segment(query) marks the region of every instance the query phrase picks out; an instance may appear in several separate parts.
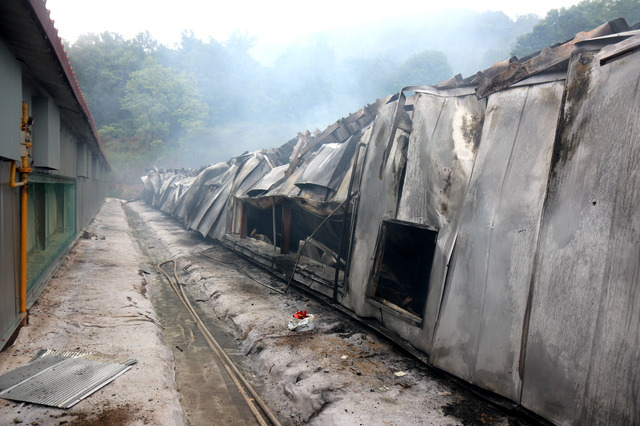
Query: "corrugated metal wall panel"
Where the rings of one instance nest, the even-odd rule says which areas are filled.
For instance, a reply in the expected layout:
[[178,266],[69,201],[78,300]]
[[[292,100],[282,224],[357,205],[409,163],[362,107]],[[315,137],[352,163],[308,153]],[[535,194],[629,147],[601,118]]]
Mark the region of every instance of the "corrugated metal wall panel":
[[453,263],[453,274],[443,301],[442,313],[437,326],[431,360],[437,366],[469,381],[514,400],[519,398],[521,381],[518,370],[520,342],[539,225],[564,84],[560,82],[511,89],[494,94],[489,98],[480,147],[466,198],[462,210]]
[[640,203],[640,51],[632,54],[602,66],[591,51],[572,57],[567,84],[567,98],[558,146],[556,150],[541,234],[525,364],[522,405],[554,421],[578,424],[640,424]]
[[[431,274],[422,329],[410,331],[404,324],[393,324],[392,320],[388,321],[388,326],[429,354],[433,332],[439,311],[443,288],[452,248],[455,238],[458,219],[473,167],[484,119],[486,100],[478,101],[475,96],[445,97],[418,93],[414,106],[412,130],[409,141],[406,172],[397,219],[431,226],[439,230]],[[417,335],[410,337],[409,332]]]
[[76,151],[77,151],[75,139],[63,121],[62,126],[60,140],[60,168],[59,173],[64,176],[72,177],[76,177],[75,169],[76,171]]
[[21,153],[20,146],[20,132],[22,89],[22,74],[20,64],[13,56],[2,41],[0,41],[0,92],[3,96],[0,100],[0,157],[3,157],[15,160],[20,160]]
[[383,155],[389,141],[393,121],[395,117],[396,101],[382,106],[374,122],[372,134],[365,150],[361,155],[366,155],[360,182],[360,196],[357,211],[357,221],[355,227],[352,257],[359,260],[352,263],[348,278],[349,293],[347,298],[344,302],[347,306],[351,305],[357,314],[363,316],[378,316],[378,309],[366,303],[365,297],[372,270],[378,236],[378,229],[382,220],[394,218],[396,214],[399,187],[402,168],[406,159],[402,151],[407,142],[410,123],[407,116],[398,130],[393,141],[394,148],[390,154],[382,179],[379,178]]
[[50,97],[32,97],[32,103],[33,107],[32,114],[34,118],[33,131],[33,147],[32,152],[34,167],[41,167],[51,169],[60,169],[60,112],[58,108]]

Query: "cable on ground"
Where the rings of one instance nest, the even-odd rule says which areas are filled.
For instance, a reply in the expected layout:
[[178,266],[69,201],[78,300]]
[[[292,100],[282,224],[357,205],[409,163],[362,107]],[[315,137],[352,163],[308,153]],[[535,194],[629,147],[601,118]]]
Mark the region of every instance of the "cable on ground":
[[[180,283],[177,272],[177,263],[175,259],[171,259],[161,263],[156,267],[164,274],[177,296],[183,303],[193,318],[204,337],[207,343],[214,353],[221,361],[225,369],[243,397],[260,425],[265,426],[269,425],[262,415],[255,406],[257,405],[273,426],[281,426],[281,424],[250,384],[244,377],[235,365],[215,339],[197,313],[189,301],[184,292],[182,283]],[[162,266],[169,263],[173,263],[173,274],[175,281],[175,285],[170,277],[162,268]],[[247,393],[251,394],[251,398]]]

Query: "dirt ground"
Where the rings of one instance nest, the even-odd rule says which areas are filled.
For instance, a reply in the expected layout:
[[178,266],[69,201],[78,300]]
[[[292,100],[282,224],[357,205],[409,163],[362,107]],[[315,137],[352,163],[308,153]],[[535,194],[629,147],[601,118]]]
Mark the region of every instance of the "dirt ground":
[[0,354],[0,373],[5,373],[28,362],[40,349],[96,351],[125,358],[135,358],[138,362],[133,368],[99,391],[67,410],[0,400],[0,424],[58,425],[185,424],[185,419],[175,386],[171,351],[162,342],[162,331],[153,306],[147,295],[146,283],[140,273],[141,254],[129,231],[121,202],[109,200],[89,228],[85,238],[80,239],[30,311],[29,325],[22,328],[14,344]]
[[[286,424],[383,424],[396,425],[417,424],[438,425],[461,424],[475,425],[524,424],[522,420],[507,416],[449,380],[400,351],[396,347],[326,306],[295,291],[282,296],[264,285],[282,289],[284,283],[223,247],[204,240],[197,233],[185,231],[181,225],[166,215],[137,201],[127,205],[132,228],[141,243],[169,250],[159,254],[150,249],[147,254],[151,257],[161,255],[178,260],[180,277],[188,292],[211,323],[222,323],[230,327],[241,355],[237,360],[252,372],[250,377],[280,421]],[[318,318],[314,331],[292,332],[286,328],[290,315],[299,310],[307,310]]]
[[[240,405],[232,388],[216,375],[217,367],[192,321],[184,314],[155,265],[170,258],[177,260],[180,280],[216,338],[283,424],[414,425],[515,425],[528,423],[505,414],[411,357],[343,315],[295,290],[284,296],[265,286],[284,288],[283,282],[223,247],[183,229],[181,224],[140,202],[123,204],[113,199],[107,203],[89,229],[98,239],[81,239],[31,311],[31,325],[23,329],[14,345],[0,355],[0,374],[26,363],[39,348],[92,350],[138,359],[138,365],[98,392],[66,411],[0,400],[0,423],[47,424],[254,424],[255,420]],[[286,329],[289,318],[297,310],[306,310],[317,317],[316,327],[311,331],[293,332]],[[227,414],[222,417],[215,409]]]

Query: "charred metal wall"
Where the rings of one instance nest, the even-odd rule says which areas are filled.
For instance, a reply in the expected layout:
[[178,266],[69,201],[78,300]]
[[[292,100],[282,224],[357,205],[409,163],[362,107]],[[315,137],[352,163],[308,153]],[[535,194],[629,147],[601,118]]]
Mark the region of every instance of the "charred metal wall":
[[524,360],[522,404],[554,421],[588,424],[640,424],[640,178],[640,52],[637,48],[621,57],[607,57],[607,51],[584,51],[571,57],[567,80],[565,105],[562,112],[552,164],[530,297],[531,309]]
[[[349,135],[325,143],[300,136],[294,147],[277,161],[267,152],[254,153],[189,176],[172,173],[152,174],[144,178],[154,204],[176,215],[203,234],[223,239],[225,232],[241,232],[241,203],[249,203],[265,211],[265,221],[273,217],[267,207],[277,202],[294,203],[323,218],[344,201],[351,199],[352,224],[348,265],[338,301],[362,317],[371,317],[427,354],[432,365],[515,402],[557,424],[640,424],[640,176],[640,34],[632,32],[613,37],[589,39],[587,33],[524,63],[479,73],[476,80],[446,82],[443,86],[416,88],[412,103],[402,109],[403,96],[380,103],[374,119]],[[429,274],[411,280],[411,290],[403,293],[408,299],[428,295],[409,311],[389,283],[404,284],[386,263],[399,258],[383,250],[397,248],[404,238],[388,239],[395,228],[410,234],[413,227],[436,241],[430,245],[413,244],[434,253]],[[615,21],[593,31],[592,36],[601,36],[618,28]],[[384,292],[375,288],[384,273]],[[380,294],[393,294],[396,303],[385,300]],[[248,244],[242,253],[253,253]],[[263,257],[265,266],[274,259]]]
[[438,317],[447,270],[456,238],[458,221],[477,152],[485,113],[486,101],[477,99],[471,90],[460,96],[449,96],[446,91],[433,93],[418,93],[414,104],[413,129],[410,136],[406,171],[397,218],[409,222],[431,226],[438,230],[438,235],[431,275],[428,280],[428,292],[422,327],[408,327],[406,322],[394,317],[387,317],[386,325],[397,332],[425,352],[429,353],[435,325]]
[[549,167],[564,85],[561,81],[503,90],[489,97],[480,145],[466,196],[461,206],[453,257],[449,265],[450,271],[431,350],[432,364],[513,400],[519,399],[521,381],[518,367],[524,318]]
[[[398,192],[401,181],[401,174],[406,158],[406,147],[411,126],[408,116],[403,110],[398,132],[392,136],[392,129],[397,107],[397,101],[383,106],[375,120],[370,138],[366,147],[362,172],[360,178],[359,193],[351,258],[355,260],[351,262],[348,276],[349,290],[343,303],[354,310],[359,316],[378,316],[379,310],[367,302],[367,284],[372,271],[378,234],[383,220],[395,218],[397,209]],[[385,151],[390,150],[388,160],[383,164]]]

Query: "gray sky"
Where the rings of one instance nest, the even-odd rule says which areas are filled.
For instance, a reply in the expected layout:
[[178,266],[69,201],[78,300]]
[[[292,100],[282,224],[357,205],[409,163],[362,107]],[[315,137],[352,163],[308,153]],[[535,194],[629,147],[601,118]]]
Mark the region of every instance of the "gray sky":
[[[283,43],[309,33],[349,26],[356,22],[374,21],[380,19],[402,19],[402,16],[431,13],[449,8],[454,3],[444,2],[435,3],[428,0],[406,0],[398,2],[367,0],[237,0],[217,1],[195,0],[47,0],[47,6],[61,37],[72,42],[81,34],[108,31],[117,32],[127,38],[147,29],[156,40],[170,47],[179,42],[181,32],[186,29],[193,30],[197,38],[206,39],[212,37],[219,41],[225,41],[235,29],[257,37],[258,46]],[[511,17],[531,13],[544,16],[549,9],[572,6],[580,0],[487,0],[483,1],[459,0],[454,4],[456,8],[480,11],[501,10]]]

